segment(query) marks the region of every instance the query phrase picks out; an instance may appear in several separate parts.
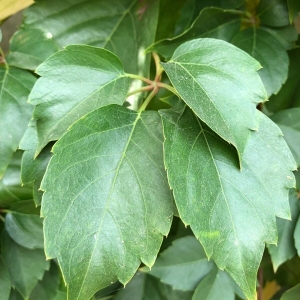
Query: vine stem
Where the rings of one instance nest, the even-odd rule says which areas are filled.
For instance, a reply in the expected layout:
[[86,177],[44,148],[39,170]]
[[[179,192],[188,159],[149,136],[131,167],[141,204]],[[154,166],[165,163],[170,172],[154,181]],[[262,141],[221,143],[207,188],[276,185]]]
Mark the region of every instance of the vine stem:
[[167,84],[161,82],[157,82],[156,85],[158,87],[164,88],[170,91],[176,95],[180,98],[180,97],[176,90],[171,86]]
[[156,94],[158,92],[158,88],[156,87],[154,87],[154,88],[145,100],[138,111],[140,112],[144,111],[150,102]]
[[141,92],[148,91],[152,90],[154,88],[153,85],[147,85],[149,86],[145,86],[141,88],[135,90],[127,94],[127,98],[128,97]]
[[130,77],[128,78],[137,79],[143,81],[149,84],[150,85],[152,85],[153,81],[149,79],[142,76],[137,75],[133,74],[131,74],[127,73],[126,76]]
[[8,65],[5,59],[5,54],[0,46],[0,56],[1,56],[0,60],[0,64],[1,64],[3,63],[7,69]]
[[4,222],[5,222],[5,220],[3,216],[1,214],[0,216],[0,220]]

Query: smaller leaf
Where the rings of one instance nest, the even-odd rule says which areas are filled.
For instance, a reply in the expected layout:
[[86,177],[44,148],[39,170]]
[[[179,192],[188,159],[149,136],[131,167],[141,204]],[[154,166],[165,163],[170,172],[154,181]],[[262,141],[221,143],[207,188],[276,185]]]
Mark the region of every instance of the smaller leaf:
[[163,282],[172,286],[174,289],[187,291],[190,290],[194,290],[198,282],[210,272],[214,266],[213,262],[208,260],[203,248],[197,239],[192,236],[188,236],[175,240],[172,245],[163,252],[160,255],[157,259],[149,274],[158,278]]
[[5,221],[5,228],[8,233],[12,239],[20,245],[30,249],[44,248],[43,229],[43,221],[39,216],[35,215],[22,214],[20,213],[12,212],[6,214]]
[[21,180],[20,176],[21,168],[21,160],[23,152],[18,150],[14,155],[3,177],[0,181],[0,207],[8,207],[12,205],[12,204],[21,200],[25,200],[32,199],[32,186],[30,185],[21,186]]
[[273,95],[270,99],[266,104],[267,109],[271,111],[271,112],[275,112],[293,107],[300,107],[300,71],[299,73],[300,65],[300,48],[297,48],[289,51],[289,61],[290,61],[287,81],[285,82],[280,90],[277,95]]
[[280,299],[281,300],[297,300],[299,299],[300,291],[300,284],[299,284],[295,286],[284,293]]
[[[37,300],[41,299],[53,300],[57,300],[61,298],[64,300],[67,298],[67,295],[61,291],[60,290],[60,286],[62,279],[62,277],[59,268],[56,263],[52,261],[50,269],[44,273],[43,279],[40,281],[38,283],[35,287],[30,295],[29,300]],[[63,295],[60,294],[63,293]]]
[[0,179],[1,179],[14,153],[17,149],[20,141],[27,127],[29,121],[32,115],[33,107],[27,103],[29,93],[37,79],[32,74],[26,71],[12,67],[5,66],[5,69],[0,64],[0,126],[1,130],[0,139]]
[[5,264],[0,254],[0,291],[1,295],[0,296],[1,300],[8,300],[9,298],[11,286],[11,281],[9,273]]
[[267,26],[274,27],[280,27],[289,25],[289,18],[287,5],[286,0],[261,0],[257,8],[257,14],[262,24],[269,25]]
[[270,33],[262,29],[256,28],[250,28],[240,32],[236,35],[234,37],[231,42],[235,45],[249,54],[260,62],[263,68],[258,72],[265,86],[269,96],[278,92],[283,84],[286,80],[288,75],[288,69],[289,61],[288,56],[285,50],[278,40]]
[[38,135],[38,143],[36,154],[40,152],[48,142],[57,140],[66,132],[69,126],[86,114],[98,108],[111,104],[123,104],[129,87],[129,78],[126,77],[120,60],[113,54],[106,50],[94,47],[83,45],[73,45],[65,48],[65,50],[58,52],[37,68],[36,72],[41,76],[33,88],[29,97],[32,104],[36,105],[33,116],[36,123]]
[[218,299],[235,300],[235,291],[233,282],[229,275],[225,272],[215,267],[205,278],[203,278],[197,286],[192,298],[192,300],[213,300]]
[[293,236],[297,220],[299,215],[299,211],[300,211],[297,199],[297,194],[294,190],[290,190],[289,200],[291,211],[291,220],[286,220],[278,218],[277,219],[278,237],[278,241],[277,245],[271,244],[267,245],[271,258],[273,266],[275,273],[280,265],[286,261],[291,258],[296,254],[296,250],[293,238]]
[[37,249],[32,250],[19,245],[10,238],[8,234],[4,230],[2,240],[2,253],[3,259],[9,271],[11,277],[12,285],[18,289],[23,297],[27,299],[39,280],[41,280],[44,274],[45,270],[49,270],[49,261],[46,261],[45,255],[43,250]]
[[256,111],[256,105],[257,103],[266,101],[267,97],[265,89],[256,71],[260,68],[260,64],[246,53],[238,48],[224,41],[213,39],[204,38],[190,41],[183,44],[177,48],[173,55],[172,60],[162,64],[171,82],[180,96],[190,108],[194,111],[196,115],[221,137],[235,146],[238,151],[239,155],[243,152],[251,132],[250,129],[256,130],[258,125]]
[[56,52],[60,49],[58,45],[52,40],[52,36],[50,33],[46,33],[39,29],[30,29],[22,28],[14,34],[10,42],[10,52],[6,59],[9,65],[17,67],[24,69],[35,70],[39,65]]
[[300,108],[290,108],[292,109],[283,110],[271,116],[271,119],[279,126],[283,133],[285,139],[295,159],[298,166],[300,166],[300,151],[299,153],[300,145],[300,124],[299,120],[300,112]]
[[240,25],[240,19],[238,15],[233,12],[229,11],[225,11],[221,9],[215,8],[204,8],[200,13],[191,26],[186,31],[179,35],[173,38],[163,40],[156,43],[148,48],[147,51],[151,52],[155,51],[163,56],[167,59],[171,58],[176,48],[185,42],[194,39],[201,37],[214,38],[223,40],[230,41],[235,34],[239,31]]

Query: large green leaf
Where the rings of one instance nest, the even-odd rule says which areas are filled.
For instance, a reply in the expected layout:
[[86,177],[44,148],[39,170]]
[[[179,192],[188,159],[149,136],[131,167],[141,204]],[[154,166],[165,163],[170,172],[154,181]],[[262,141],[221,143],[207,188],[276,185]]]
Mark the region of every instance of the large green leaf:
[[52,35],[46,33],[39,29],[20,29],[12,38],[10,42],[10,52],[7,57],[7,61],[10,65],[22,68],[31,70],[35,70],[40,64],[53,54],[59,50],[59,46],[52,40]]
[[116,105],[110,105],[94,111],[75,123],[65,135],[54,145],[52,157],[42,184],[44,192],[42,207],[42,216],[44,216],[45,250],[48,258],[57,257],[63,272],[68,287],[70,299],[88,299],[98,290],[118,279],[124,284],[128,282],[134,274],[141,261],[149,267],[153,265],[164,235],[168,234],[172,218],[173,202],[163,163],[163,139],[161,121],[158,113],[153,111],[138,113]]
[[216,268],[213,271],[202,280],[201,280],[196,289],[193,295],[192,300],[214,300],[218,299],[235,300],[235,292],[234,285],[231,279],[227,273]]
[[0,207],[8,207],[14,203],[20,200],[27,200],[32,199],[32,187],[29,185],[21,186],[21,175],[20,177],[21,169],[21,165],[22,151],[17,151],[13,156],[3,178],[0,181]]
[[275,114],[271,117],[274,122],[279,126],[283,133],[286,141],[290,148],[296,161],[298,166],[300,166],[300,155],[299,151],[300,147],[300,124],[299,120],[300,112],[300,108],[291,108],[293,109],[289,109],[281,111]]
[[0,139],[0,179],[1,179],[14,153],[18,147],[20,141],[26,129],[28,123],[32,114],[33,107],[27,103],[29,93],[35,81],[35,77],[28,72],[15,68],[11,68],[6,65],[4,69],[0,63],[0,126],[1,130]]
[[47,0],[39,0],[24,12],[25,17],[23,27],[27,29],[37,28],[45,32],[46,35],[52,35],[53,41],[62,47],[72,44],[87,44],[105,48],[116,54],[121,60],[125,68],[126,72],[135,73],[142,73],[148,76],[149,68],[150,56],[145,54],[143,50],[154,42],[158,16],[159,0],[115,0],[112,2],[105,0],[71,0],[67,1],[53,0],[50,2]]
[[300,284],[299,284],[285,292],[280,299],[281,300],[297,300],[299,299],[300,289]]
[[270,99],[270,101],[266,103],[268,110],[276,112],[277,111],[293,107],[300,107],[300,74],[299,70],[300,66],[300,48],[297,48],[289,52],[289,59],[290,63],[289,68],[288,78],[277,95],[273,95]]
[[221,9],[213,8],[206,8],[201,11],[199,15],[190,27],[183,33],[176,37],[160,41],[149,47],[147,51],[156,52],[168,59],[171,58],[176,48],[183,43],[190,40],[201,37],[214,38],[223,40],[230,41],[235,34],[239,31],[240,25],[240,19],[238,15],[233,12],[225,11]]
[[176,49],[171,61],[163,64],[165,70],[173,85],[183,100],[189,105],[199,118],[203,121],[213,130],[224,139],[235,146],[241,155],[244,149],[251,132],[250,129],[257,129],[257,120],[255,104],[266,100],[267,96],[265,90],[259,77],[256,72],[260,67],[259,63],[252,58],[247,54],[239,49],[223,41],[212,39],[196,39],[183,44]]
[[291,211],[291,220],[277,219],[278,237],[278,242],[276,246],[272,244],[268,245],[268,249],[272,260],[274,270],[276,271],[280,265],[286,261],[291,258],[296,254],[296,250],[293,238],[294,231],[299,214],[299,207],[297,199],[297,193],[291,189],[289,199]]
[[29,97],[32,104],[36,105],[33,116],[36,121],[38,136],[38,144],[36,153],[39,153],[48,142],[59,139],[66,131],[68,127],[81,117],[95,109],[112,103],[119,104],[123,103],[127,94],[129,86],[129,79],[125,75],[122,64],[118,58],[110,52],[106,50],[89,46],[73,45],[58,53],[53,56],[39,67],[36,71],[41,77],[36,83]]
[[272,27],[280,27],[285,26],[289,24],[289,18],[286,0],[261,0],[257,8],[257,15],[259,18],[261,23]]
[[222,140],[194,115],[187,106],[182,112],[160,111],[163,118],[165,141],[164,145],[165,153],[165,161],[170,185],[174,192],[175,201],[181,218],[186,225],[190,225],[195,235],[199,239],[205,250],[208,257],[212,257],[220,269],[225,269],[241,287],[245,295],[250,299],[255,299],[256,281],[257,270],[264,250],[264,243],[277,243],[277,233],[275,215],[284,218],[290,218],[289,206],[287,200],[288,192],[287,188],[295,185],[294,177],[292,171],[295,167],[295,163],[278,127],[274,123],[261,113],[257,112],[259,123],[259,131],[252,133],[241,159],[243,168],[239,170],[239,166],[234,149]]
[[1,294],[0,296],[1,300],[8,300],[9,298],[11,286],[11,281],[9,273],[5,264],[0,254],[0,288]]
[[186,292],[178,290],[174,290],[170,285],[163,284],[157,279],[149,275],[141,273],[137,273],[133,279],[128,283],[125,288],[118,292],[114,299],[115,300],[191,300],[192,296],[192,292]]
[[43,249],[44,247],[42,220],[39,216],[35,215],[25,214],[15,212],[11,212],[6,214],[5,221],[5,228],[10,237],[21,246],[31,249],[35,249],[38,248]]
[[181,290],[194,290],[199,281],[211,271],[214,265],[212,261],[209,262],[205,253],[202,247],[195,237],[188,236],[175,240],[171,246],[163,252],[159,256],[149,274],[158,278],[163,282],[173,286],[174,289]]
[[2,239],[2,253],[3,259],[9,271],[13,286],[21,293],[24,298],[28,299],[31,292],[38,282],[43,277],[45,270],[49,269],[49,261],[46,261],[45,255],[43,250],[39,249],[34,249],[34,250],[23,247],[18,244],[11,239],[5,231]]
[[262,29],[250,28],[240,32],[233,38],[232,43],[249,54],[260,62],[263,68],[258,72],[265,86],[269,96],[278,92],[283,84],[286,80],[288,75],[288,69],[289,61],[287,53],[279,41],[270,33]]

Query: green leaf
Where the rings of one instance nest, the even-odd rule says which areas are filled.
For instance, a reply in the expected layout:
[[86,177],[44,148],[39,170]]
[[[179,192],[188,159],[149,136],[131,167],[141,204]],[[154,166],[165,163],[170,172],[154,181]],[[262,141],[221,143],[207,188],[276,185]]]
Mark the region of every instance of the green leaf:
[[9,300],[24,300],[24,298],[18,291],[18,290],[12,288],[11,291],[10,295]]
[[290,218],[289,206],[287,200],[288,188],[294,186],[294,177],[292,171],[295,167],[295,163],[278,127],[258,110],[259,130],[251,135],[246,148],[241,158],[243,169],[239,170],[236,156],[233,148],[222,140],[194,115],[190,109],[186,107],[182,112],[162,111],[165,141],[164,145],[165,153],[165,161],[170,185],[174,192],[175,201],[181,218],[186,225],[190,225],[195,235],[200,241],[203,246],[208,257],[212,257],[220,269],[225,269],[239,285],[248,299],[255,299],[257,270],[264,250],[264,243],[277,243],[277,233],[275,215],[282,218]]
[[16,151],[6,171],[4,177],[0,181],[0,207],[8,207],[14,203],[20,200],[25,200],[32,199],[32,187],[27,185],[25,186],[21,186],[20,170],[21,166],[22,151]]
[[53,41],[63,48],[64,47],[71,44],[86,44],[105,48],[116,54],[121,60],[125,68],[126,72],[148,76],[150,64],[150,56],[145,54],[143,50],[154,42],[158,18],[159,0],[114,0],[113,4],[105,0],[71,0],[67,1],[53,0],[50,2],[47,0],[40,0],[23,12],[25,17],[23,27],[27,29],[37,28],[45,32],[46,35],[53,35]]
[[277,95],[273,95],[270,99],[266,104],[267,109],[273,112],[293,107],[300,107],[300,74],[299,70],[300,66],[300,48],[297,48],[289,52],[289,57],[290,63],[288,76],[287,80]]
[[187,291],[188,290],[194,290],[198,282],[210,272],[214,265],[212,261],[209,262],[205,253],[202,247],[195,237],[187,236],[174,241],[173,245],[160,254],[149,274],[159,278],[164,283],[171,285],[174,289]]
[[25,150],[22,157],[21,176],[22,184],[28,184],[33,183],[33,196],[35,203],[37,206],[41,205],[42,191],[39,190],[42,179],[46,170],[48,164],[51,157],[51,153],[50,151],[52,147],[51,143],[46,146],[35,159],[35,153],[38,143],[37,129],[36,128],[35,122],[30,122],[30,126],[25,133],[22,139],[19,147],[23,150]]
[[7,66],[3,69],[0,64],[0,126],[1,130],[0,141],[0,179],[2,178],[7,167],[14,153],[17,149],[20,141],[25,131],[32,114],[33,107],[27,103],[29,93],[35,81],[35,77],[28,72],[15,68],[11,68]]
[[42,216],[44,216],[45,250],[48,258],[57,257],[68,287],[69,299],[88,299],[98,290],[117,280],[124,284],[128,282],[134,274],[141,261],[149,267],[153,265],[162,242],[163,236],[168,234],[171,225],[173,205],[173,200],[168,184],[163,162],[163,138],[161,120],[157,112],[151,111],[137,113],[116,105],[110,105],[94,111],[75,123],[65,135],[54,145],[52,157],[42,184],[44,192],[42,207]]
[[240,7],[244,2],[243,0],[205,0],[199,1],[195,0],[196,2],[200,2],[198,5],[198,7],[202,7],[211,6],[226,9],[232,9]]
[[199,15],[190,27],[184,32],[178,36],[168,39],[160,41],[151,46],[146,50],[149,52],[156,52],[168,59],[171,58],[176,48],[185,42],[196,38],[203,37],[214,38],[223,40],[230,41],[235,34],[239,31],[240,25],[240,19],[238,15],[234,13],[229,11],[225,11],[221,9],[213,8],[206,8],[201,11]]
[[24,214],[15,212],[11,212],[6,214],[5,221],[5,228],[7,232],[13,240],[22,246],[31,249],[35,249],[37,248],[44,249],[43,228],[42,220],[39,216],[35,215]]
[[58,267],[56,263],[52,262],[49,271],[46,271],[44,275],[42,280],[38,282],[38,283],[30,295],[29,300],[47,299],[48,300],[57,300],[61,299],[65,300],[67,299],[67,295],[61,291],[59,289],[61,281],[61,274]]
[[40,209],[37,207],[36,206],[33,200],[23,200],[14,203],[9,206],[9,210],[13,212],[17,212],[25,214],[34,214],[39,216],[40,214]]
[[19,67],[25,69],[34,70],[44,61],[49,57],[59,50],[59,46],[52,40],[52,35],[46,33],[39,29],[25,29],[23,28],[15,33],[10,42],[10,52],[7,57],[7,61],[9,65]]
[[299,284],[295,286],[284,293],[280,299],[281,300],[297,300],[299,299],[300,289],[300,284]]
[[36,83],[30,95],[30,102],[36,106],[33,117],[36,121],[38,136],[38,143],[36,154],[40,152],[49,141],[53,141],[58,139],[65,133],[69,126],[86,114],[100,107],[112,104],[122,104],[127,94],[129,86],[129,78],[126,77],[120,60],[110,52],[106,50],[89,46],[77,45],[73,45],[58,53],[53,56],[39,67],[36,71],[41,77]]
[[299,214],[299,208],[297,198],[297,194],[293,189],[290,192],[289,200],[291,211],[291,220],[277,219],[278,237],[278,241],[277,245],[268,245],[268,249],[272,260],[273,266],[275,272],[281,264],[291,258],[296,254],[296,250],[293,238],[294,231]]
[[1,300],[8,300],[9,298],[11,286],[11,281],[9,273],[5,264],[0,254],[0,282]]
[[300,124],[299,120],[300,112],[300,108],[291,108],[293,109],[289,109],[281,111],[271,116],[271,119],[279,126],[283,133],[285,139],[288,145],[292,152],[298,166],[300,166],[300,155],[299,151],[300,147]]
[[187,292],[175,290],[170,286],[162,283],[157,279],[149,275],[141,273],[137,273],[124,289],[118,292],[114,300],[191,300],[192,296],[192,292]]
[[266,100],[267,96],[265,90],[257,73],[256,72],[260,67],[259,63],[239,49],[223,41],[212,39],[197,39],[183,44],[176,49],[171,61],[163,64],[165,70],[173,85],[183,100],[189,105],[199,118],[203,121],[213,130],[224,139],[235,146],[240,154],[243,152],[251,131],[257,129],[257,120],[255,104]]
[[9,271],[13,287],[14,285],[24,298],[28,299],[31,292],[38,282],[38,280],[41,280],[44,274],[45,270],[49,269],[49,261],[46,261],[44,251],[39,249],[34,249],[34,250],[23,247],[16,243],[10,238],[6,232],[3,232],[2,243],[2,253],[3,259]]
[[260,27],[265,31],[266,31],[270,33],[278,40],[285,50],[290,50],[296,47],[296,42],[298,38],[298,33],[294,25],[290,25],[288,26],[276,28],[271,28],[266,26]]
[[227,273],[221,270],[214,268],[205,278],[201,280],[196,289],[193,295],[192,300],[213,300],[218,299],[235,300],[235,292],[233,283],[231,279]]
[[257,15],[259,18],[261,23],[272,27],[280,27],[289,25],[289,19],[287,5],[286,0],[261,0],[257,8]]
[[270,33],[262,29],[252,28],[254,29],[249,28],[240,32],[232,39],[232,43],[249,54],[260,62],[263,68],[258,72],[265,86],[269,96],[278,92],[283,84],[286,80],[288,75],[288,69],[289,61],[288,56],[285,50],[278,40]]
[[300,2],[297,0],[287,0],[288,9],[289,13],[289,17],[290,23],[292,23],[296,17],[298,12],[300,12]]

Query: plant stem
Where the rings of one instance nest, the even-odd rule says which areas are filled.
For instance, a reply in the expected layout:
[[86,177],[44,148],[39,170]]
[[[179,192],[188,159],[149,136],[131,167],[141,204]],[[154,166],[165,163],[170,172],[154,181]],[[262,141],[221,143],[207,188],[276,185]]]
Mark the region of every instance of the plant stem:
[[171,86],[167,84],[165,84],[161,82],[157,82],[157,87],[162,88],[168,89],[170,91],[176,95],[180,98],[180,97],[176,90]]
[[263,300],[263,293],[262,295],[263,291],[263,271],[262,267],[260,267],[258,272],[259,286],[257,292],[257,300]]
[[0,48],[0,57],[1,55],[0,60],[0,64],[4,64],[7,69],[8,67],[8,65],[5,59],[5,55],[1,47]]
[[145,82],[151,85],[152,85],[153,81],[149,79],[142,76],[137,75],[133,74],[128,74],[127,72],[126,76],[133,79],[137,79]]
[[156,73],[155,80],[156,82],[160,82],[161,78],[161,76],[164,70],[163,69],[160,64],[160,59],[158,54],[154,52],[153,51],[152,55],[154,59],[156,68]]
[[156,87],[155,87],[148,96],[145,100],[141,106],[139,110],[139,112],[144,111],[152,99],[156,94],[158,92],[158,88]]
[[5,218],[1,215],[0,216],[0,220],[4,222],[5,222]]
[[127,94],[127,98],[128,97],[135,94],[146,91],[149,91],[153,89],[154,88],[153,85],[147,85],[149,86],[145,86],[141,88],[135,90]]

